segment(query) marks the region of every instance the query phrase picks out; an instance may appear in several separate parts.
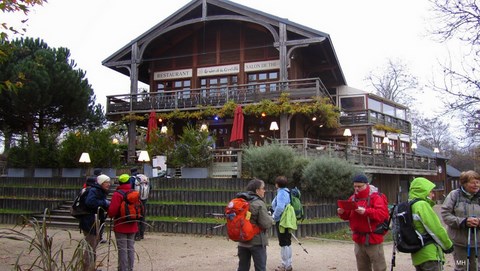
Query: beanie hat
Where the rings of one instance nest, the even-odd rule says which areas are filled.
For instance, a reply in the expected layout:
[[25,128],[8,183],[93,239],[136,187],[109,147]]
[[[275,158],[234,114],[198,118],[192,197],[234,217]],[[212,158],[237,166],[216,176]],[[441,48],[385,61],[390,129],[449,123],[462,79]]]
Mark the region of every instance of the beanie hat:
[[119,181],[119,183],[123,184],[128,182],[130,177],[128,174],[123,174],[121,175],[120,175],[118,179]]
[[93,172],[95,176],[98,176],[102,174],[102,170],[98,168],[94,169],[94,172]]
[[138,168],[134,167],[130,169],[130,171],[132,175],[136,175],[138,172]]
[[364,183],[368,183],[368,179],[365,175],[361,174],[359,174],[355,176],[354,175],[353,182]]
[[101,185],[105,182],[110,182],[110,177],[104,174],[102,174],[98,176],[97,178],[97,182],[100,186]]

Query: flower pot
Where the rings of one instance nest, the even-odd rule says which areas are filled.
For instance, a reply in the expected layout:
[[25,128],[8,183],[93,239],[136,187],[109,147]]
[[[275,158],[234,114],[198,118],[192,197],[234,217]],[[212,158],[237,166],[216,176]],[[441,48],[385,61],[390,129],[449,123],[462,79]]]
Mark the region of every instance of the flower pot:
[[204,178],[208,178],[209,174],[208,168],[188,168],[184,167],[182,168],[181,169],[181,174],[182,178],[189,178],[193,179]]

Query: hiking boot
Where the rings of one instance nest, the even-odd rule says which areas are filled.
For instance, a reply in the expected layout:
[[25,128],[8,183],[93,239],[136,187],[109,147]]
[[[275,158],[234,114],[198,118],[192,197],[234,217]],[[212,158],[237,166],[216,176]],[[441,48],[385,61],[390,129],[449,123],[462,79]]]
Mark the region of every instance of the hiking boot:
[[142,238],[139,236],[135,236],[134,240],[135,238],[135,241],[140,241]]

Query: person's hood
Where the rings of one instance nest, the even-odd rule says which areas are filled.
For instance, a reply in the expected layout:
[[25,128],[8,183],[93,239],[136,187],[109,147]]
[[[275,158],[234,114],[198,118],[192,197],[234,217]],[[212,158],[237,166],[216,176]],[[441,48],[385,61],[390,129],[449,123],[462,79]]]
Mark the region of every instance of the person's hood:
[[436,185],[427,179],[422,177],[418,177],[420,178],[415,178],[410,185],[409,195],[409,199],[413,199],[417,198],[425,200],[427,200],[430,193],[435,186]]
[[251,201],[255,199],[260,199],[260,198],[256,193],[249,191],[245,192],[241,192],[236,195],[237,198],[242,198],[248,201]]

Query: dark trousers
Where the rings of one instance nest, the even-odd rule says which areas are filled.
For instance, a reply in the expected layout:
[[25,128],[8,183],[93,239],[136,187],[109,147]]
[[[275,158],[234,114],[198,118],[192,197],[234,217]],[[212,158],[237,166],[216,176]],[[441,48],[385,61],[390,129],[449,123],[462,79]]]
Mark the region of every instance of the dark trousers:
[[284,233],[280,233],[279,228],[279,223],[281,222],[276,222],[275,226],[279,243],[279,246],[283,247],[284,246],[290,246],[291,244],[291,233],[287,230],[286,229]]
[[254,262],[255,271],[266,271],[266,266],[267,258],[266,247],[262,245],[247,247],[238,246],[238,253],[239,263],[237,271],[249,271],[251,264],[251,257]]
[[146,226],[145,223],[146,211],[147,207],[146,209],[147,200],[141,200],[144,207],[144,213],[140,219],[139,218],[138,225],[138,229],[139,229],[135,236],[137,240],[138,238],[142,239],[144,238],[145,226]]

